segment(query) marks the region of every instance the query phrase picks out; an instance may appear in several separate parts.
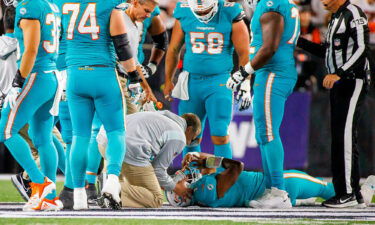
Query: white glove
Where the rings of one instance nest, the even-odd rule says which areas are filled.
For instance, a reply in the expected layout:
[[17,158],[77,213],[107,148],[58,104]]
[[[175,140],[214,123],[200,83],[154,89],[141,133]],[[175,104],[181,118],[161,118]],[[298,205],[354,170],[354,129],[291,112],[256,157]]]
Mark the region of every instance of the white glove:
[[240,84],[250,75],[254,73],[254,69],[252,67],[250,62],[249,62],[244,66],[240,66],[240,69],[231,75],[226,84],[227,88],[232,90],[233,91],[237,91],[239,87]]
[[4,107],[2,108],[5,108],[9,105],[11,109],[13,108],[16,102],[17,98],[21,91],[21,88],[17,87],[12,87],[8,93],[4,101]]
[[251,90],[250,81],[249,79],[245,79],[247,80],[243,81],[237,94],[236,99],[240,104],[239,111],[242,111],[248,109],[250,106],[252,101]]
[[153,112],[157,111],[155,108],[154,102],[150,101],[151,102],[145,102],[142,107],[143,111],[149,111]]
[[153,63],[150,62],[148,65],[141,65],[140,64],[141,68],[143,74],[146,79],[150,77],[154,74],[155,74],[156,70],[157,70],[157,66]]
[[130,91],[130,96],[132,100],[132,101],[135,105],[140,99],[142,95],[142,88],[140,84],[141,83],[136,83],[132,84],[129,84],[128,89],[129,93]]

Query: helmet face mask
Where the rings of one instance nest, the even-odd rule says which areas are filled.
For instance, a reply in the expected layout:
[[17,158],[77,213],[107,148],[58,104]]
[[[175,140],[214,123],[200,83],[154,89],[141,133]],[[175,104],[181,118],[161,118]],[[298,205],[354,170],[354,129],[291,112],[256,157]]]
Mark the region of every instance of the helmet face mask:
[[3,0],[3,1],[5,5],[5,6],[9,7],[10,6],[16,7],[18,3],[18,1],[16,0]]
[[247,2],[249,6],[249,8],[253,10],[254,11],[257,5],[258,1],[259,0],[247,0]]
[[[202,176],[202,175],[198,169],[190,166],[188,167],[187,167],[185,171],[180,170],[176,172],[174,176],[173,177],[174,182],[178,182],[181,180],[186,179],[186,183],[187,187],[199,180]],[[193,203],[191,198],[185,199],[179,196],[173,191],[166,191],[166,196],[167,200],[172,206],[177,207],[184,207],[189,206]]]
[[218,0],[188,0],[188,3],[191,10],[195,16],[198,20],[204,23],[208,23],[214,17],[218,11]]

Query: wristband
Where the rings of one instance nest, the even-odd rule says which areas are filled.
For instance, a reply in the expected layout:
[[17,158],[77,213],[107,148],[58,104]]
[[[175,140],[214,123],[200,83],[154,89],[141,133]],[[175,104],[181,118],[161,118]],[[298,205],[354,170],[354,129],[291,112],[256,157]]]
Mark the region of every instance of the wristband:
[[251,65],[250,61],[244,66],[244,70],[250,75],[254,73],[255,71]]
[[207,157],[206,160],[206,168],[216,168],[220,167],[222,163],[223,157],[211,156],[212,157]]

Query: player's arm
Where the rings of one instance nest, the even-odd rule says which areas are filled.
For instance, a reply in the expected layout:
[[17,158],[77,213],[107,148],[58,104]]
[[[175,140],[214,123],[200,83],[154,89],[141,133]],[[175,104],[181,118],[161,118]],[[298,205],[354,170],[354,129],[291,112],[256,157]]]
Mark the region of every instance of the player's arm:
[[130,83],[136,83],[140,81],[140,77],[138,72],[136,68],[136,64],[132,54],[126,30],[126,26],[124,21],[124,12],[121,10],[114,9],[111,14],[110,23],[110,34],[112,38],[116,52],[120,62],[127,72],[129,76]]
[[222,198],[227,190],[236,182],[241,172],[243,171],[244,167],[243,163],[239,161],[221,157],[211,155],[207,157],[202,160],[203,159],[192,160],[197,163],[198,168],[216,169],[222,166],[225,170],[221,173],[217,175],[216,174],[217,186],[217,195],[218,199]]
[[253,71],[261,68],[270,60],[277,50],[284,30],[284,20],[282,15],[276,12],[267,12],[261,16],[260,20],[262,28],[262,36],[263,44],[251,62],[251,66]]
[[23,19],[20,22],[20,28],[22,29],[24,38],[24,50],[19,70],[20,74],[22,78],[26,78],[30,72],[31,72],[35,62],[38,53],[38,49],[41,38],[40,24],[39,20],[35,20]]
[[246,25],[242,19],[241,20],[233,23],[232,26],[232,34],[231,38],[236,52],[239,58],[239,65],[241,66],[245,66],[249,61],[249,33],[247,29]]
[[153,17],[151,24],[151,25],[148,30],[148,32],[151,36],[153,41],[153,47],[151,51],[151,54],[148,65],[153,75],[156,71],[157,67],[162,59],[164,55],[167,48],[168,42],[168,36],[166,30],[166,28],[159,15]]
[[298,47],[318,57],[323,58],[325,57],[326,49],[326,47],[322,44],[318,44],[310,41],[300,36],[297,42],[297,47]]
[[166,99],[171,100],[172,100],[170,96],[174,86],[173,81],[173,79],[180,56],[181,49],[184,43],[184,33],[178,20],[176,20],[173,28],[172,33],[171,39],[167,52],[166,56],[165,71],[165,80],[164,95]]

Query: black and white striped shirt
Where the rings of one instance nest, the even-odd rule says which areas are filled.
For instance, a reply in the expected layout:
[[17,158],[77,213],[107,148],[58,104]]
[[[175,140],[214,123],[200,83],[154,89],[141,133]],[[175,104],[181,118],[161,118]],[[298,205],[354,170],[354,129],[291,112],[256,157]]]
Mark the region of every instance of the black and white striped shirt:
[[348,0],[341,6],[337,12],[333,14],[329,23],[326,35],[325,43],[321,45],[314,44],[302,38],[299,39],[297,46],[298,46],[312,53],[321,57],[325,57],[325,63],[329,74],[336,74],[341,77],[346,78],[366,78],[366,73],[369,69],[369,64],[368,55],[370,50],[369,47],[369,31],[367,18],[363,11],[358,6],[351,4]]

